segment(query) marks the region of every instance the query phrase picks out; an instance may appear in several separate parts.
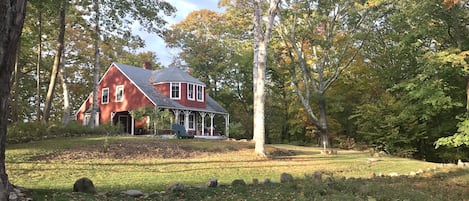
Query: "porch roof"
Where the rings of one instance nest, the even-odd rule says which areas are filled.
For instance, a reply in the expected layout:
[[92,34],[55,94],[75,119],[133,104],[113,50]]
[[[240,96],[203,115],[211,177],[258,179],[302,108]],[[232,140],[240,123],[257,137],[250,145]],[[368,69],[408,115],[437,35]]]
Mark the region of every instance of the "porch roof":
[[[138,88],[157,106],[161,108],[166,108],[197,111],[227,114],[229,113],[212,98],[206,93],[206,108],[199,108],[189,107],[182,105],[175,101],[174,101],[158,92],[153,86],[152,83],[165,82],[169,82],[168,78],[157,74],[160,72],[169,72],[162,70],[158,71],[150,70],[128,65],[117,63],[113,64]],[[193,83],[198,80],[188,75],[172,75],[177,78],[178,78],[177,82],[184,82],[180,79],[188,76],[193,79],[186,81]],[[187,74],[181,70],[181,71],[174,70],[170,72],[176,73],[180,73]],[[159,80],[157,79],[164,77],[166,80]]]

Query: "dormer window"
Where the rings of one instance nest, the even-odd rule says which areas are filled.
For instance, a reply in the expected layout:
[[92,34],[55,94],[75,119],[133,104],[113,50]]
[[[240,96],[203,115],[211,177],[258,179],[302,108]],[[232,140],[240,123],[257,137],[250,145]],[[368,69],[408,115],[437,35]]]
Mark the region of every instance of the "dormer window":
[[190,100],[195,100],[195,89],[194,84],[192,84],[188,83],[187,95],[187,99]]
[[172,82],[171,84],[170,82],[170,90],[171,88],[170,97],[172,99],[178,99],[178,101],[181,97],[181,83]]
[[204,101],[204,87],[201,85],[197,85],[197,101],[202,102]]

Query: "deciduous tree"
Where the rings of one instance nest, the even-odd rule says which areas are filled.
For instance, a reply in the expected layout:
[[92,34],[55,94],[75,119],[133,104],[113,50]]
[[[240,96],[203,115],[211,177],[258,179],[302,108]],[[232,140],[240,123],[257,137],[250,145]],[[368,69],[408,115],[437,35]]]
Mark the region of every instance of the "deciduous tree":
[[[334,1],[291,1],[283,11],[281,24],[277,29],[284,42],[286,52],[285,57],[289,57],[294,64],[290,71],[292,76],[294,85],[302,103],[307,111],[312,123],[318,130],[320,146],[330,147],[330,141],[328,131],[326,104],[326,92],[341,75],[346,70],[355,62],[360,59],[360,50],[365,42],[365,34],[364,21],[366,24],[370,6],[364,5],[356,1],[345,1],[338,0]],[[317,110],[311,104],[312,100],[316,102]]]
[[0,87],[0,112],[0,200],[9,200],[9,189],[10,185],[5,164],[5,151],[8,120],[8,104],[11,86],[11,76],[15,63],[17,51],[23,26],[26,9],[26,0],[1,0],[0,3]]

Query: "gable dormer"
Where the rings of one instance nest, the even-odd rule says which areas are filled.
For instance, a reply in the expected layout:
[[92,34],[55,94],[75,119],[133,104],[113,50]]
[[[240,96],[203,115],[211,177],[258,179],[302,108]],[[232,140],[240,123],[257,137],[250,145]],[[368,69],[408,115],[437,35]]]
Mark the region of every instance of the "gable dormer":
[[202,82],[180,69],[172,67],[160,70],[153,71],[150,81],[152,84],[160,93],[174,101],[175,101],[182,105],[189,107],[204,108],[206,105],[206,85]]

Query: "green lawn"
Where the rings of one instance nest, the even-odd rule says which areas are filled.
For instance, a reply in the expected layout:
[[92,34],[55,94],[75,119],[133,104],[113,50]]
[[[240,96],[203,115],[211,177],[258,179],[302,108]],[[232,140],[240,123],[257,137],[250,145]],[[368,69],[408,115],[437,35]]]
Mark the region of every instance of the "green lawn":
[[[322,155],[319,148],[284,145],[268,145],[267,150],[275,155],[269,159],[257,157],[253,152],[253,144],[244,142],[223,141],[160,139],[149,137],[81,137],[77,138],[61,138],[7,146],[7,169],[12,183],[30,189],[34,200],[99,200],[104,199],[69,193],[75,180],[82,177],[89,177],[94,183],[98,192],[110,192],[111,196],[116,192],[131,189],[137,189],[148,193],[165,190],[171,183],[180,182],[188,186],[196,186],[205,185],[210,178],[217,178],[222,185],[231,183],[233,179],[244,179],[249,185],[254,177],[262,181],[267,177],[278,182],[280,174],[284,172],[290,173],[297,179],[294,184],[265,186],[261,185],[233,188],[229,186],[221,188],[203,190],[190,188],[186,193],[166,195],[165,199],[176,200],[220,200],[266,200],[262,198],[286,200],[311,200],[311,196],[321,200],[342,200],[346,197],[351,198],[346,200],[391,200],[396,193],[411,196],[409,200],[416,200],[430,198],[434,200],[444,200],[446,191],[456,190],[463,194],[448,198],[469,198],[469,172],[465,169],[454,172],[441,174],[452,170],[433,163],[394,157],[382,157],[372,164],[367,162],[372,157],[366,152],[340,150],[337,155]],[[370,178],[373,173],[386,175],[390,173],[406,174],[424,169],[424,174],[415,178],[406,179],[402,177],[394,178],[358,179],[341,180],[341,177]],[[315,171],[320,171],[334,178],[328,182],[312,187],[305,175],[310,175]],[[152,201],[157,198],[147,198]],[[279,153],[289,153],[284,155]]]

